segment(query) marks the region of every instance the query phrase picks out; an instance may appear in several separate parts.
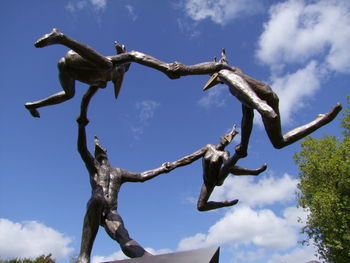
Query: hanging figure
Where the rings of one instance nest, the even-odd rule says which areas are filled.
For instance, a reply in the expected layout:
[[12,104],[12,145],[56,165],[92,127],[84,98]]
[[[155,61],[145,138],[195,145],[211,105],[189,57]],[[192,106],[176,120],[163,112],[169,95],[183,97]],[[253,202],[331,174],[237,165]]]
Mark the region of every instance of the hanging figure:
[[170,170],[187,165],[201,158],[202,158],[203,175],[203,182],[197,204],[197,209],[200,211],[206,211],[235,205],[238,201],[238,199],[227,201],[208,201],[215,187],[222,185],[229,174],[232,174],[237,176],[248,175],[257,175],[266,170],[267,166],[266,163],[257,169],[249,169],[238,166],[235,165],[240,158],[236,152],[231,158],[229,152],[224,149],[233,139],[237,133],[235,125],[230,132],[224,136],[220,138],[220,142],[216,145],[208,144],[195,152],[176,161],[167,163]]
[[[25,103],[25,106],[29,111],[33,117],[41,117],[37,109],[38,108],[58,104],[70,99],[75,95],[75,80],[100,88],[106,88],[107,82],[112,81],[114,86],[115,98],[117,98],[123,81],[124,73],[128,71],[130,64],[129,62],[119,66],[113,65],[109,56],[103,56],[90,47],[70,38],[62,33],[58,29],[53,29],[50,33],[43,36],[34,43],[35,47],[40,48],[50,45],[59,44],[63,45],[71,49],[64,57],[59,60],[58,64],[59,78],[61,86],[63,90],[44,99],[33,102]],[[126,51],[125,46],[118,43],[114,42],[117,54],[125,53]]]
[[[226,69],[221,70],[213,74],[203,89],[206,90],[220,83],[224,83],[229,87],[230,93],[238,99],[242,104],[242,114],[243,112],[241,127],[241,143],[236,148],[236,153],[241,157],[247,156],[247,150],[252,129],[253,124],[254,108],[261,114],[262,120],[267,134],[273,146],[278,149],[285,147],[310,134],[319,128],[327,124],[335,118],[342,108],[341,104],[337,103],[335,107],[325,114],[319,114],[315,120],[302,126],[296,128],[282,135],[281,121],[279,109],[279,98],[267,84],[252,78],[246,75],[236,67],[234,71]],[[225,52],[223,49],[221,56],[221,63],[227,63]]]

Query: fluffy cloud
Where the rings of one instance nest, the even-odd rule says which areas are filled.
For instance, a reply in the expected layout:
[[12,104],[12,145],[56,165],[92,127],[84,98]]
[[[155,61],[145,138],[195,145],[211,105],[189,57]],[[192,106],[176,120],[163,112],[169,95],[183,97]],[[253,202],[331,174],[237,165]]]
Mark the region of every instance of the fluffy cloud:
[[[259,47],[256,53],[259,60],[271,67],[271,77],[272,87],[276,92],[280,99],[280,110],[283,122],[291,122],[293,113],[294,113],[304,106],[305,99],[310,98],[321,87],[320,82],[332,71],[344,73],[350,73],[350,29],[350,2],[346,0],[336,0],[332,1],[326,0],[313,1],[301,0],[289,0],[273,5],[270,9],[270,19],[264,26],[264,31],[261,35],[259,41]],[[300,67],[294,72],[285,72],[289,65]]]
[[270,8],[270,19],[264,26],[264,31],[259,40],[259,48],[256,54],[260,60],[272,66],[289,63],[303,63],[311,58],[321,55],[329,69],[341,72],[350,73],[350,36],[350,2],[346,0],[335,0],[331,1],[327,0],[314,1],[298,0],[290,0],[273,6]]
[[298,218],[305,220],[307,213],[301,209],[294,207],[285,207],[281,215],[278,215],[270,209],[254,209],[254,207],[277,204],[286,205],[293,197],[296,190],[297,181],[286,174],[280,178],[275,178],[270,176],[262,177],[256,182],[250,177],[229,177],[223,186],[218,188],[213,192],[212,200],[220,200],[240,198],[240,202],[238,206],[231,208],[227,213],[208,229],[207,233],[198,233],[192,236],[182,239],[177,247],[181,250],[228,244],[247,246],[252,245],[258,248],[263,248],[279,250],[289,249],[295,247],[301,226],[298,222]]
[[268,263],[272,263],[281,262],[286,263],[305,262],[309,262],[313,260],[318,260],[316,259],[318,258],[313,255],[317,252],[316,251],[315,247],[311,246],[306,246],[308,247],[296,248],[289,253],[281,254],[274,254],[268,262]]
[[53,229],[35,221],[30,221],[18,223],[2,218],[0,218],[0,254],[2,258],[11,258],[36,257],[44,254],[46,255],[50,253],[57,259],[61,259],[67,257],[69,253],[73,250],[69,245],[71,242],[71,238],[65,236],[64,234],[60,233]]
[[237,176],[228,177],[225,182],[224,185],[215,189],[210,200],[231,200],[239,198],[239,205],[248,205],[254,207],[260,207],[266,205],[271,205],[277,203],[286,203],[292,199],[296,190],[297,180],[292,178],[288,174],[284,174],[281,178],[276,178],[262,174],[259,181],[255,183],[253,177]]
[[320,69],[315,61],[311,61],[306,67],[300,69],[293,73],[286,74],[280,77],[274,76],[271,78],[272,82],[271,86],[278,95],[280,100],[280,110],[281,118],[283,122],[288,123],[291,121],[292,114],[304,107],[303,100],[307,97],[311,97],[320,87],[320,80],[323,76],[322,70]]
[[260,10],[261,5],[261,1],[253,0],[185,0],[183,6],[183,7],[187,16],[196,21],[199,21],[208,18],[212,20],[215,23],[223,25],[231,21],[236,18],[244,15],[248,15],[256,12]]
[[256,245],[254,246],[280,250],[287,249],[296,245],[298,236],[299,229],[294,221],[291,225],[288,218],[277,216],[273,211],[268,209],[254,210],[252,208],[245,206],[241,206],[232,209],[222,218],[210,227],[207,234],[199,233],[193,236],[182,239],[179,243],[178,248],[181,250],[228,244],[243,245]]

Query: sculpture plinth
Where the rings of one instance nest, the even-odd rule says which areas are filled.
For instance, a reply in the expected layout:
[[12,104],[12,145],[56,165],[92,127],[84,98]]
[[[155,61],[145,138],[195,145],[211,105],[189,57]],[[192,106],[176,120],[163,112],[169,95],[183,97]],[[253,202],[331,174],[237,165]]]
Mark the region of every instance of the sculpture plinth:
[[215,248],[200,249],[182,252],[172,253],[152,256],[148,256],[136,258],[122,260],[106,262],[104,263],[219,263],[219,247],[213,247]]

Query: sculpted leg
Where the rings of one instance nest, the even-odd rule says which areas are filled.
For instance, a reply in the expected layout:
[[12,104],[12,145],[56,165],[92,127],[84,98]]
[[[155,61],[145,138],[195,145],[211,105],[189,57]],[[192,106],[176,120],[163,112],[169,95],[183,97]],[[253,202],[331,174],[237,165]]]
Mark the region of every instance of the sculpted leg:
[[75,80],[69,74],[66,68],[66,66],[64,58],[63,58],[59,61],[58,65],[59,73],[59,78],[63,91],[59,92],[48,97],[44,99],[33,102],[29,102],[25,104],[25,107],[29,110],[33,117],[40,117],[39,113],[36,109],[41,107],[58,104],[70,99],[74,96],[75,92]]
[[139,244],[129,236],[128,232],[125,228],[123,221],[119,214],[111,210],[106,216],[103,225],[106,231],[110,237],[118,242],[124,254],[131,258],[146,256],[150,256],[153,255],[148,252]]
[[258,175],[267,169],[267,165],[265,164],[260,167],[261,168],[255,169],[249,169],[238,166],[235,166],[231,168],[230,173],[234,174],[235,175]]
[[254,116],[254,112],[253,109],[249,108],[242,104],[242,111],[241,132],[241,142],[240,144],[236,146],[235,150],[237,154],[240,158],[243,158],[247,156],[247,150],[251,133],[252,129]]
[[75,40],[68,37],[58,30],[54,28],[50,33],[46,34],[35,42],[35,47],[40,48],[50,45],[56,44],[60,44],[68,47],[73,50],[77,53],[82,57],[93,63],[98,67],[105,70],[111,69],[113,65],[111,61],[104,56],[103,56],[90,47]]
[[294,129],[290,131],[283,135],[282,136],[281,129],[280,118],[273,119],[269,119],[263,118],[263,121],[266,131],[271,142],[275,148],[279,149],[289,145],[305,137],[321,127],[325,125],[334,119],[341,110],[342,106],[338,103],[332,110],[325,114],[321,114],[313,121],[309,123]]
[[238,200],[237,199],[230,201],[225,201],[217,202],[211,201],[207,202],[211,194],[214,189],[214,186],[203,183],[198,201],[197,205],[197,209],[200,211],[207,211],[216,209],[224,207],[232,206],[236,204],[237,204]]
[[77,260],[78,263],[90,263],[90,257],[93,244],[100,224],[102,212],[103,212],[104,204],[103,199],[98,197],[92,197],[88,203],[87,207],[87,211],[84,220],[81,245],[80,253]]
[[271,142],[275,148],[279,149],[291,144],[304,137],[310,134],[314,131],[330,122],[335,118],[342,108],[340,104],[337,104],[332,110],[325,114],[321,114],[313,121],[309,123],[292,130],[283,135],[282,132],[280,116],[279,107],[279,99],[277,95],[273,91],[270,86],[245,76],[245,78],[254,90],[257,95],[263,100],[273,109],[277,116],[276,118],[268,118],[262,114],[262,119],[268,136]]

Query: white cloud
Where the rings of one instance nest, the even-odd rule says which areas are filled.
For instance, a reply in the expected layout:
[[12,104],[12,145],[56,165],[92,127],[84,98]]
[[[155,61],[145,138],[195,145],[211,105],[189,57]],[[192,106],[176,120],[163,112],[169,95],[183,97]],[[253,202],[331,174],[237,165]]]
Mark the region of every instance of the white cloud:
[[[280,99],[280,111],[283,122],[291,123],[293,114],[305,106],[305,100],[312,97],[321,86],[321,83],[332,71],[344,73],[350,73],[350,1],[346,0],[320,0],[316,1],[300,0],[289,0],[275,4],[269,10],[270,16],[269,20],[264,26],[264,31],[261,35],[259,41],[259,47],[256,53],[259,60],[271,67],[271,75],[272,87],[278,95]],[[300,67],[294,72],[285,72],[287,66],[294,66]]]
[[160,106],[160,103],[150,100],[144,100],[146,101],[137,102],[136,105],[137,110],[139,110],[139,119],[141,122],[145,122],[152,118],[153,118],[155,110]]
[[199,106],[201,106],[205,108],[217,107],[221,107],[225,106],[227,96],[224,96],[223,94],[226,89],[227,91],[227,87],[221,85],[214,88],[207,91],[206,91],[205,95],[200,98],[198,102],[197,102]]
[[2,258],[29,258],[51,253],[55,259],[61,259],[67,257],[69,253],[71,253],[73,249],[69,246],[72,240],[69,238],[53,229],[35,221],[28,221],[19,223],[13,222],[7,219],[0,218],[0,254]]
[[179,250],[190,249],[226,244],[245,245],[254,245],[258,247],[268,248],[278,250],[287,249],[296,245],[298,236],[299,228],[294,226],[296,224],[289,224],[289,219],[276,216],[273,211],[268,209],[254,210],[246,206],[240,206],[230,210],[218,221],[214,225],[210,227],[207,234],[198,233],[190,237],[185,238],[180,241],[178,246]]
[[261,1],[253,0],[185,0],[183,6],[184,9],[187,16],[196,21],[199,21],[208,18],[212,20],[215,23],[223,25],[235,19],[244,15],[248,15],[256,12],[260,10],[262,6]]
[[301,247],[296,248],[290,252],[289,253],[281,254],[274,254],[268,262],[269,263],[273,263],[280,262],[287,263],[304,262],[308,262],[312,260],[317,260],[317,257],[315,256],[316,250],[316,248],[312,246],[306,246],[308,247],[304,247],[300,248]]
[[119,251],[114,253],[108,256],[101,256],[99,255],[93,256],[91,262],[94,263],[107,262],[111,261],[127,259],[128,258],[121,250]]
[[107,0],[80,0],[76,1],[72,0],[67,3],[65,7],[68,11],[73,13],[74,12],[79,11],[85,8],[90,7],[94,10],[96,11],[100,11],[105,9],[107,5]]
[[305,220],[307,213],[301,209],[294,207],[286,207],[281,216],[276,215],[271,209],[252,209],[265,205],[271,205],[276,204],[285,205],[293,199],[296,189],[297,181],[286,174],[280,178],[261,175],[261,179],[254,183],[253,177],[229,177],[223,186],[217,188],[214,192],[211,200],[229,200],[239,198],[240,200],[237,206],[233,207],[221,218],[212,226],[208,229],[207,233],[198,233],[183,239],[179,243],[178,247],[180,250],[187,249],[192,249],[210,246],[227,244],[248,246],[253,245],[259,248],[264,248],[280,250],[292,248],[296,245],[301,226],[298,222],[298,217]]
[[98,10],[103,9],[105,8],[107,4],[107,0],[90,0],[90,2],[94,8],[96,8]]
[[124,7],[127,9],[127,10],[132,20],[135,21],[137,18],[137,16],[134,11],[134,7],[132,5],[128,4]]
[[315,61],[311,61],[305,68],[300,69],[295,72],[290,74],[286,74],[281,77],[272,76],[272,87],[274,91],[278,94],[280,101],[280,111],[282,122],[289,123],[291,122],[292,114],[304,107],[304,101],[307,97],[311,97],[320,87],[320,81],[322,81],[323,75],[322,70],[319,69]]
[[271,7],[270,12],[270,19],[264,26],[264,31],[260,37],[257,55],[260,60],[273,67],[281,64],[290,63],[303,63],[316,56],[322,56],[329,69],[346,73],[350,73],[350,33],[350,2],[346,0],[335,0],[331,1],[327,0],[312,1],[300,0],[289,0],[282,3],[277,4]]
[[132,127],[131,129],[135,139],[137,139],[143,134],[144,130],[144,129],[148,124],[149,120],[152,119],[156,110],[160,105],[158,102],[150,100],[143,100],[145,101],[137,102],[136,104],[136,108],[138,112],[137,119],[138,117],[137,124]]
[[[259,180],[255,183],[253,177],[239,176],[232,176],[228,177],[223,185],[219,187],[216,187],[210,199],[215,201],[239,199],[239,205],[248,205],[254,207],[260,207],[266,205],[271,205],[277,203],[285,203],[293,199],[298,181],[292,178],[287,174],[285,174],[280,178],[276,178],[266,175],[266,173],[262,173]],[[255,169],[256,167],[248,167]]]

